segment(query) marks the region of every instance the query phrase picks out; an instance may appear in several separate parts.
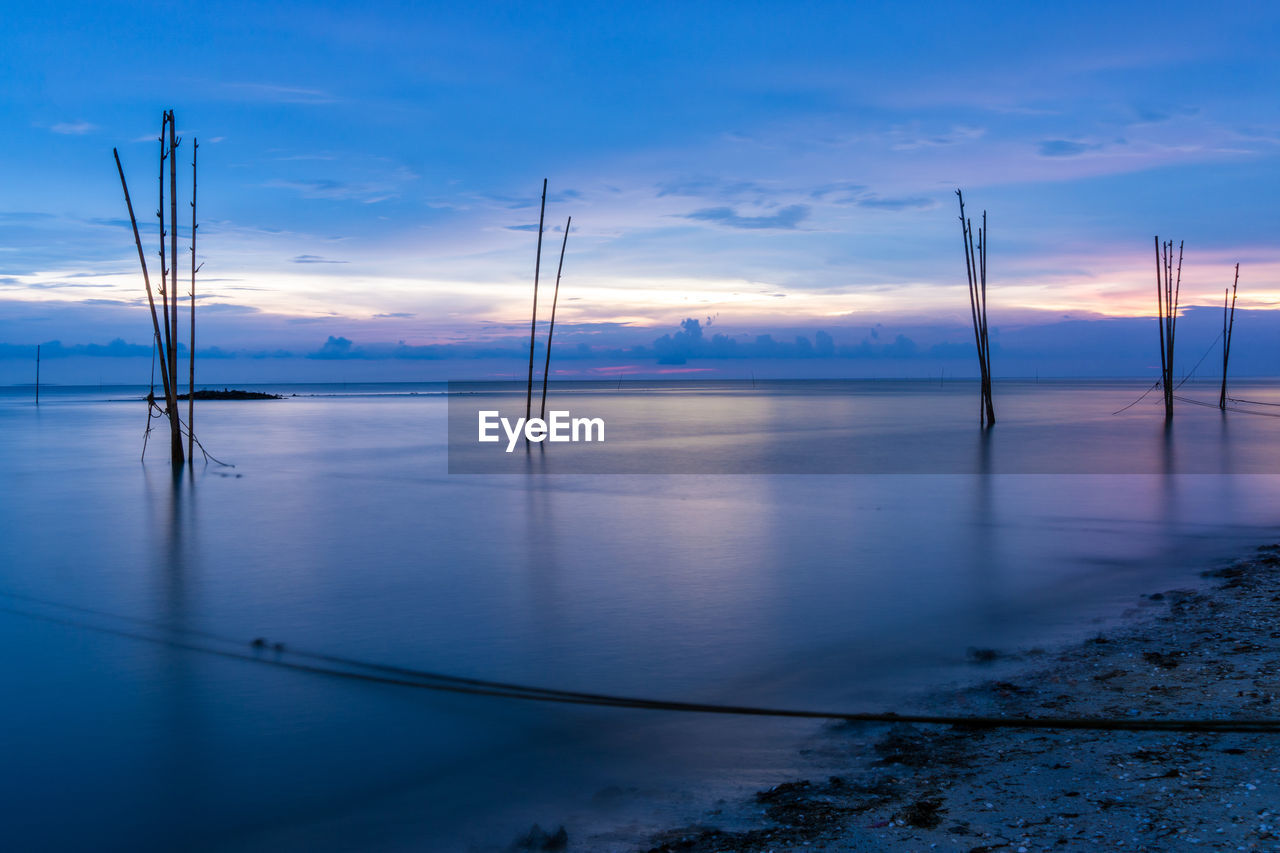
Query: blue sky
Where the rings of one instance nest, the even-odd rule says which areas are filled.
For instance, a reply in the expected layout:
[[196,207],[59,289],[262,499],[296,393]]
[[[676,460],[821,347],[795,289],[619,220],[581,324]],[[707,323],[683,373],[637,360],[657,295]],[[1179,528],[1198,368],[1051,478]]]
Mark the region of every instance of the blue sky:
[[[574,216],[556,336],[576,356],[557,366],[567,375],[659,359],[655,342],[691,317],[741,344],[825,333],[847,351],[875,351],[905,336],[923,361],[966,344],[968,310],[953,189],[963,186],[971,212],[991,211],[991,323],[1009,338],[1053,338],[1081,324],[1150,315],[1152,234],[1187,240],[1184,304],[1218,305],[1233,262],[1242,262],[1241,307],[1269,311],[1280,297],[1275,200],[1280,194],[1279,12],[1244,3],[1207,15],[1195,5],[953,5],[778,3],[637,4],[616,8],[566,4],[236,4],[65,3],[48,10],[6,3],[0,58],[5,134],[0,140],[0,359],[49,340],[78,348],[118,339],[146,347],[151,333],[110,149],[119,146],[145,230],[154,239],[155,140],[162,108],[175,108],[188,164],[191,136],[200,138],[202,344],[229,353],[321,354],[331,337],[368,360],[407,351],[501,363],[527,331],[539,186],[550,178],[549,228]],[[1097,344],[1129,353],[1127,331]],[[549,229],[547,268],[562,232]],[[1135,353],[1124,370],[1147,369]],[[1019,356],[1034,370],[1034,345]]]

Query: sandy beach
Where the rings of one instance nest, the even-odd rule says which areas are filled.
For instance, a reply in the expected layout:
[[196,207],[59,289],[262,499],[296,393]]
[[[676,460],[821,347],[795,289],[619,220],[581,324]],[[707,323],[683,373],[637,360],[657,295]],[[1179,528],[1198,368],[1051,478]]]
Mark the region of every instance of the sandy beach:
[[[1028,851],[1037,850],[1164,850],[1189,846],[1218,850],[1280,850],[1280,742],[1275,735],[993,730],[898,725],[879,727],[832,725],[822,734],[830,757],[842,755],[847,771],[828,778],[782,780],[747,804],[725,804],[734,829],[721,829],[711,814],[705,824],[678,828],[651,839],[651,853],[731,851],[850,850]],[[1206,570],[1204,588],[1155,590],[1139,599],[1120,625],[1074,647],[1048,651],[971,650],[975,667],[1004,656],[1017,658],[1016,670],[976,686],[931,696],[924,705],[932,712],[979,715],[1177,718],[1268,718],[1276,715],[1277,639],[1280,635],[1280,545],[1268,545],[1235,563]]]

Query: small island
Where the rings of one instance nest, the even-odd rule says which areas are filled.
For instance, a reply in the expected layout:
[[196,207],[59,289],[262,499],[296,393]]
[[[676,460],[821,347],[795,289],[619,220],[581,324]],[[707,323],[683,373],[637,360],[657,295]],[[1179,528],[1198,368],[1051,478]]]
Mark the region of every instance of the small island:
[[[211,389],[201,389],[194,392],[194,399],[199,401],[214,400],[254,400],[283,399],[283,395],[225,388],[221,390]],[[182,401],[189,399],[189,394],[179,394],[176,399]],[[150,395],[147,399],[152,399]]]

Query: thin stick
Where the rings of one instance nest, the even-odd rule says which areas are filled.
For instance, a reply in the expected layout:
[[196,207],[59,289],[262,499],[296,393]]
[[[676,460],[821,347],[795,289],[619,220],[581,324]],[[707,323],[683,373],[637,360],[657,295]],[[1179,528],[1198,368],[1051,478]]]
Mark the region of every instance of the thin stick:
[[[177,350],[178,346],[178,308],[177,249],[178,231],[176,185],[176,154],[179,142],[176,133],[174,112],[170,109],[169,114],[170,192],[171,290],[172,297],[171,304],[173,336],[172,345],[169,355],[171,375],[175,377],[175,387],[174,391],[176,399],[176,379],[178,372]],[[179,450],[181,443],[179,434]]]
[[161,352],[161,360],[165,367],[162,376],[169,376],[164,381],[167,406],[171,408],[176,404],[176,376],[168,370],[168,356],[171,345],[171,329],[169,308],[168,273],[166,262],[164,203],[164,165],[168,152],[165,134],[168,128],[169,112],[165,111],[162,116],[162,128],[160,138],[159,203],[157,215],[159,221],[160,251],[160,274],[159,291],[161,296],[164,337],[164,343]]
[[1167,365],[1166,395],[1168,399],[1167,404],[1169,410],[1167,414],[1170,418],[1174,391],[1173,384],[1174,369],[1173,352],[1173,326],[1175,314],[1172,309],[1173,302],[1172,265],[1172,241],[1166,241],[1165,254],[1165,318]]
[[544,421],[546,417],[546,402],[552,341],[558,300],[558,291],[560,283],[566,246],[572,219],[571,215],[567,219],[557,271],[548,336],[541,405],[541,417]]
[[961,191],[957,188],[956,193],[959,200],[960,212],[960,219],[962,226],[962,238],[965,255],[966,269],[971,308],[971,318],[975,333],[975,345],[980,348],[980,343],[978,337],[978,326],[976,302],[974,296],[972,261],[972,241],[967,221],[964,215],[964,204]]
[[[546,198],[547,179],[544,178],[537,242],[537,255],[535,263],[535,277],[530,342],[526,408],[526,422],[531,414],[531,406],[534,360],[534,349],[536,326],[537,298],[540,270],[541,250]],[[526,437],[526,446],[528,441]]]
[[1166,337],[1164,327],[1164,312],[1162,292],[1162,267],[1161,246],[1158,235],[1154,237],[1156,257],[1156,289],[1158,305],[1158,320],[1161,362],[1161,378],[1162,392],[1167,410],[1169,406],[1169,396],[1166,345]]
[[197,269],[196,254],[197,212],[196,204],[198,139],[193,139],[192,185],[192,199],[190,203],[192,212],[191,239],[191,271],[190,310],[188,421],[188,461],[194,466],[194,387],[195,365],[195,319],[196,297],[195,286]]
[[[176,188],[176,153],[179,142],[176,136],[176,122],[173,110],[168,110],[169,151],[170,203],[169,236],[170,240],[169,271],[170,277],[167,289],[170,296],[170,315],[166,320],[172,331],[168,353],[169,371],[172,380],[171,397],[169,401],[169,415],[171,434],[171,461],[176,467],[184,463],[184,454],[180,418],[177,400],[178,362],[177,357],[178,341],[178,315],[177,244],[178,230]],[[163,185],[163,164],[160,178]],[[160,212],[163,220],[163,204]]]
[[[1173,297],[1171,315],[1168,327],[1170,331],[1170,344],[1169,348],[1170,358],[1170,376],[1173,377],[1173,364],[1172,359],[1176,334],[1176,327],[1180,302],[1180,285],[1181,269],[1183,258],[1183,249],[1184,241],[1180,241],[1176,275]],[[1172,259],[1172,241],[1170,241],[1170,256]]]
[[35,405],[39,405],[40,373],[40,363],[41,347],[38,343],[37,347],[35,393]]
[[[156,347],[159,348],[161,339],[160,326],[144,251],[142,246],[138,227],[125,177],[117,150],[113,148],[113,152],[126,202],[140,262],[152,320]],[[169,381],[167,372],[162,360],[161,367],[162,382],[166,389],[166,397]]]
[[[962,193],[958,188],[956,192],[959,201],[963,246],[965,254],[966,271],[971,310],[971,316],[975,337],[975,346],[979,354],[980,368],[980,374],[985,372],[981,353],[982,349],[978,321],[973,254],[973,244],[971,228],[971,224],[964,215],[964,205]],[[980,425],[984,416],[982,404],[980,400]]]
[[980,253],[981,313],[983,352],[983,371],[984,375],[983,394],[986,410],[986,426],[994,426],[995,420],[991,381],[992,383],[990,356],[989,329],[987,317],[987,259],[989,239],[989,231],[987,221],[987,212],[983,210],[983,224],[979,240]]
[[1227,380],[1229,355],[1233,330],[1235,305],[1239,274],[1239,262],[1235,267],[1235,274],[1233,284],[1230,293],[1230,310],[1228,316],[1227,294],[1224,288],[1224,330],[1223,371],[1219,408],[1225,411],[1227,398]]

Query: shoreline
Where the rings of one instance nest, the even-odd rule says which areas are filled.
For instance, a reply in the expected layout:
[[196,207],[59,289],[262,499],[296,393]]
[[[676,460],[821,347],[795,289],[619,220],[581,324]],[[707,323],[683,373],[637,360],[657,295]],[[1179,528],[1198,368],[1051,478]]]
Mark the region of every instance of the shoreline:
[[[985,853],[998,850],[1091,849],[1162,850],[1179,843],[1224,850],[1280,850],[1280,734],[1250,734],[982,729],[937,726],[830,724],[819,738],[844,770],[838,777],[784,780],[745,803],[725,806],[739,812],[728,829],[710,812],[706,822],[661,832],[634,849],[663,853],[905,849]],[[1280,656],[1280,545],[1267,545],[1225,567],[1200,573],[1212,584],[1203,589],[1172,589],[1141,596],[1141,608],[1104,634],[1048,653],[1031,655],[1017,670],[969,687],[940,691],[924,699],[921,710],[978,716],[1048,716],[1134,718],[1280,718]],[[975,665],[980,665],[986,650],[977,650]]]

